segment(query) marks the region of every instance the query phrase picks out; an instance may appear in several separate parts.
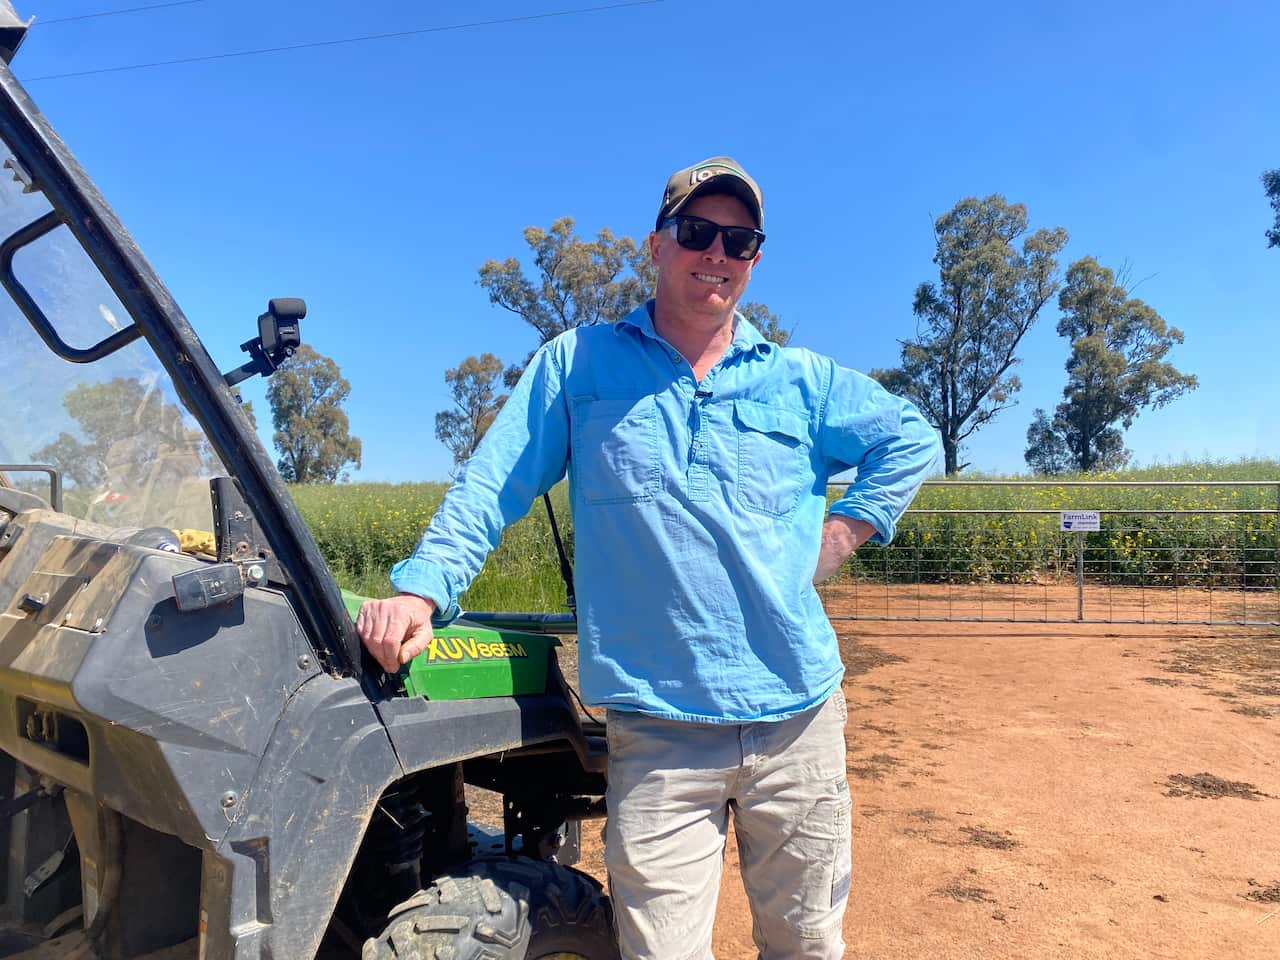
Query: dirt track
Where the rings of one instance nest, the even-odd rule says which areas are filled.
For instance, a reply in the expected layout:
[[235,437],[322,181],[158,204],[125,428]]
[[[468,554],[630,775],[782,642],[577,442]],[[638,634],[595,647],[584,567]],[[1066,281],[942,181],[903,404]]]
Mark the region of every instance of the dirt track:
[[[1040,624],[838,622],[849,702],[848,761],[854,800],[854,886],[845,928],[849,957],[895,960],[902,958],[1266,958],[1280,957],[1280,633],[1273,629]],[[718,960],[753,960],[749,918],[731,839],[716,931]],[[583,866],[603,878],[598,839],[586,830]],[[830,597],[829,612],[843,613],[839,597]]]

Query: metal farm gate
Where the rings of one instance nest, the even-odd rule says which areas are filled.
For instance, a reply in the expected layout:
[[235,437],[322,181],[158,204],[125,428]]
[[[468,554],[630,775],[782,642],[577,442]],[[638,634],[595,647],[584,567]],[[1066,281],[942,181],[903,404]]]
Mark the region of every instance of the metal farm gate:
[[887,547],[866,544],[820,591],[831,619],[1280,625],[1280,481],[978,481],[928,481],[900,524],[894,542]]

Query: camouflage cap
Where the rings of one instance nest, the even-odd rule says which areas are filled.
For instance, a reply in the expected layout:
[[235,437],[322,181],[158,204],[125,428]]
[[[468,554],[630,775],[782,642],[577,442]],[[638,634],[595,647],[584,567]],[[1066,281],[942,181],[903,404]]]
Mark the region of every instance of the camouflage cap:
[[763,201],[760,188],[741,166],[729,157],[720,156],[707,159],[676,172],[669,178],[658,214],[655,229],[660,229],[664,220],[677,214],[695,196],[706,192],[729,193],[740,198],[755,218],[757,228],[763,230]]

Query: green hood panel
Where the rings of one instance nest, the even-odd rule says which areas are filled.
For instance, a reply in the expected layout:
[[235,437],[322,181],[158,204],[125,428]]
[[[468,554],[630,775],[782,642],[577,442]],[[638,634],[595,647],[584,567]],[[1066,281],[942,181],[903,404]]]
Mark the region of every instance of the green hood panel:
[[[445,628],[436,628],[429,646],[400,671],[406,696],[421,696],[433,700],[461,700],[545,693],[549,653],[558,642],[555,638],[521,631],[494,629],[467,624],[464,618]],[[353,621],[366,599],[343,589],[342,598]]]

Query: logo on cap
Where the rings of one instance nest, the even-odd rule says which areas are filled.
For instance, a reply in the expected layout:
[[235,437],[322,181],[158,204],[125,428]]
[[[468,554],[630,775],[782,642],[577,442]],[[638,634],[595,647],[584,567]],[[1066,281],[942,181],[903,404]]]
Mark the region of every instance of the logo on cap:
[[747,175],[743,171],[721,164],[694,167],[691,171],[689,185],[693,187],[715,176],[725,173],[745,179]]

